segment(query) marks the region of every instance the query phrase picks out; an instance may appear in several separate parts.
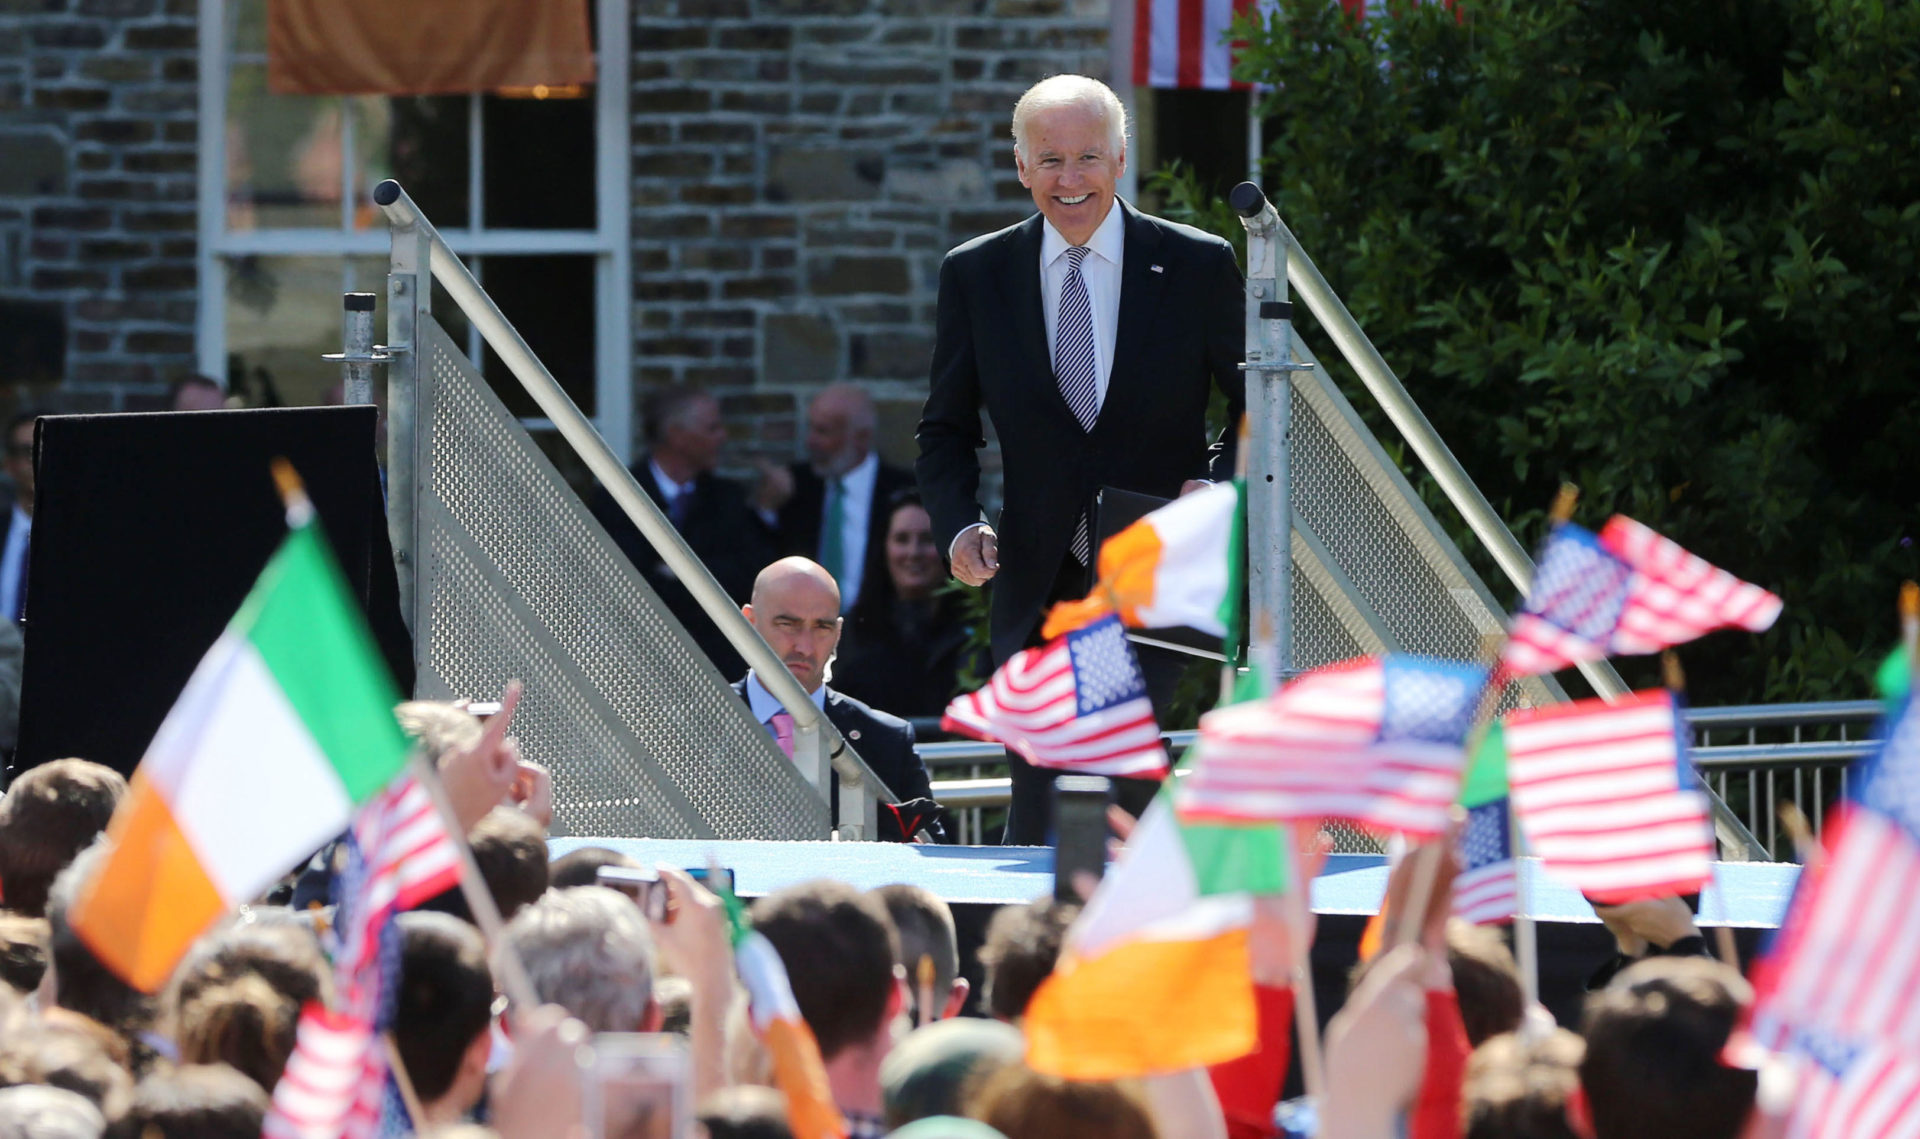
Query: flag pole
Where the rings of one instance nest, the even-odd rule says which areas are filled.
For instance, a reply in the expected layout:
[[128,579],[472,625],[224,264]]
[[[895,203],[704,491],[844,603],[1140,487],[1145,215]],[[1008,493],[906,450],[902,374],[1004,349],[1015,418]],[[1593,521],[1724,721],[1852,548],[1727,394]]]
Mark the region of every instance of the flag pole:
[[387,1055],[389,1069],[392,1073],[413,1130],[418,1131],[426,1127],[428,1120],[409,1073],[404,1064],[392,1031],[381,1033],[379,1039]]
[[[475,862],[464,828],[460,824],[434,766],[417,746],[409,756],[407,768],[432,802],[458,854],[461,867],[460,885],[476,923],[495,955],[497,976],[508,998],[527,1012],[540,1004],[523,963],[504,937],[504,922]],[[270,461],[271,474],[283,502],[290,529],[310,522],[314,509],[296,469],[286,458],[277,456]],[[510,682],[501,714],[489,720],[482,740],[497,746],[503,738],[520,693],[519,681]]]
[[[1717,954],[1721,961],[1738,971],[1740,967],[1737,948],[1732,929],[1726,922],[1724,891],[1718,888],[1717,869],[1710,874],[1709,884],[1722,906],[1722,922],[1715,927],[1715,942]],[[1670,693],[1677,711],[1685,697],[1686,691],[1685,675],[1677,653],[1670,647],[1661,653],[1662,683]],[[1680,744],[1685,749],[1687,742],[1683,739]]]

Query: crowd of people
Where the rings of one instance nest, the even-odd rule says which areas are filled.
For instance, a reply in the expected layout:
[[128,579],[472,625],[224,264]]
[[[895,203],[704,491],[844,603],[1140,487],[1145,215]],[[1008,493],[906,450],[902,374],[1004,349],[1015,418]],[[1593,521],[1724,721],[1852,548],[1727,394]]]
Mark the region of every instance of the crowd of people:
[[[1498,931],[1447,920],[1444,874],[1418,938],[1363,963],[1325,1035],[1324,1087],[1316,1101],[1281,1101],[1296,1048],[1291,971],[1302,930],[1271,910],[1253,923],[1249,956],[1260,1007],[1257,1048],[1214,1067],[1119,1081],[1067,1081],[1026,1068],[1022,1021],[1032,997],[1053,971],[1079,906],[1047,897],[996,912],[979,955],[986,982],[977,994],[965,979],[950,907],[927,890],[903,884],[867,891],[822,878],[754,899],[747,919],[780,955],[848,1135],[922,1139],[1171,1139],[1309,1134],[1356,1139],[1401,1135],[1490,1139],[1735,1139],[1752,1125],[1757,1076],[1720,1060],[1751,991],[1736,969],[1704,956],[1684,903],[1671,898],[1606,912],[1623,957],[1598,970],[1578,1035],[1526,1002],[1514,961]],[[581,1136],[595,1034],[664,1032],[684,1039],[690,1081],[683,1093],[707,1139],[788,1136],[787,1106],[736,981],[725,901],[678,867],[655,867],[668,903],[655,914],[600,882],[602,868],[636,866],[616,850],[587,846],[548,861],[549,781],[456,704],[407,703],[400,722],[432,752],[485,884],[507,924],[491,946],[456,889],[400,916],[391,1048],[410,1086],[417,1134],[518,1139]],[[102,966],[66,921],[77,892],[108,851],[107,825],[128,784],[115,770],[69,758],[24,772],[0,803],[0,1138],[253,1139],[288,1061],[302,1006],[332,998],[328,953],[335,853],[330,850],[202,935],[158,994],[136,991]],[[495,977],[505,952],[523,964],[538,1005],[508,1004]]]

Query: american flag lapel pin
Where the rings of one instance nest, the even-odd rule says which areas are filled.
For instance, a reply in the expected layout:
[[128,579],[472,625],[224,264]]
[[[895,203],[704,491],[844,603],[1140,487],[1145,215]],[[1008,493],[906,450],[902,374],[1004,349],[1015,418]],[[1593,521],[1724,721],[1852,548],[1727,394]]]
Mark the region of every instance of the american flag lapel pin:
[[1153,264],[1149,266],[1151,272],[1160,273],[1164,272],[1163,266],[1157,264]]

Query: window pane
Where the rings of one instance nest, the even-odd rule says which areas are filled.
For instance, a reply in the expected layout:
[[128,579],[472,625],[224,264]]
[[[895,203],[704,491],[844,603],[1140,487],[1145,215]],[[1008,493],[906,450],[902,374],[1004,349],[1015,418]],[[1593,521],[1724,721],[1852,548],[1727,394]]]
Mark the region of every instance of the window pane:
[[[227,260],[227,302],[228,384],[245,389],[253,405],[308,406],[340,402],[341,365],[320,360],[321,354],[342,351],[342,292],[359,291],[376,293],[375,343],[386,342],[386,258],[380,257],[287,256],[283,257],[238,257]],[[384,375],[376,368],[375,389],[384,387]]]
[[595,90],[589,86],[578,97],[550,98],[483,96],[483,221],[487,228],[563,229],[588,230],[596,229]]
[[[359,180],[359,193],[364,197],[381,178],[396,178],[437,229],[465,228],[470,224],[468,95],[363,97],[352,99],[364,145],[358,148],[364,159],[363,175]],[[356,227],[381,224],[369,201],[356,210]]]
[[227,0],[225,9],[230,48],[234,53],[245,56],[264,56],[267,50],[266,19],[266,0]]
[[[586,416],[595,415],[595,344],[594,257],[590,255],[496,256],[484,258],[482,281],[488,294]],[[484,350],[483,372],[509,409],[522,418],[544,415],[490,347]]]
[[339,228],[343,172],[341,99],[329,97],[275,95],[268,92],[265,63],[235,63],[230,72],[227,115],[227,206],[229,231],[292,227]]

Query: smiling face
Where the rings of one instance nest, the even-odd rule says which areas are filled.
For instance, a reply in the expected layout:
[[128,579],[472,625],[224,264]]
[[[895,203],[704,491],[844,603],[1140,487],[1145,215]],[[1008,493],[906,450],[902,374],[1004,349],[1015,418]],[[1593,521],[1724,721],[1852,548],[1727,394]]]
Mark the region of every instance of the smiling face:
[[1031,192],[1038,209],[1071,245],[1084,245],[1113,207],[1116,185],[1125,168],[1125,142],[1116,145],[1106,115],[1097,107],[1082,102],[1049,107],[1034,112],[1027,121],[1024,144],[1016,148],[1015,159],[1020,180]]
[[927,597],[947,574],[939,552],[932,538],[929,514],[922,506],[910,503],[901,506],[892,513],[886,537],[886,565],[898,597],[911,600]]

